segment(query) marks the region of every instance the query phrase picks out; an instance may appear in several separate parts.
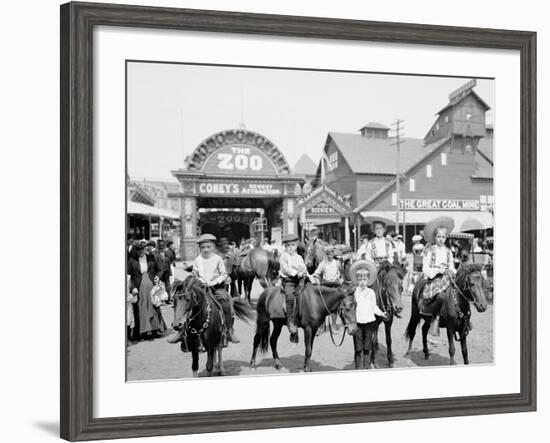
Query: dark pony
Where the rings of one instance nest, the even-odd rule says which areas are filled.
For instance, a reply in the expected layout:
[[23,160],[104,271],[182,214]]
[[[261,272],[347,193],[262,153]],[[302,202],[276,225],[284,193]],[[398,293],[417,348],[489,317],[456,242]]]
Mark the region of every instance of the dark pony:
[[[296,318],[298,326],[302,328],[304,332],[305,352],[304,369],[306,373],[311,371],[310,361],[313,344],[317,331],[324,323],[326,316],[332,313],[338,313],[347,329],[349,334],[353,334],[356,328],[356,321],[355,312],[356,304],[353,292],[347,285],[337,288],[316,285],[306,284],[303,292],[299,298]],[[277,342],[283,326],[286,324],[285,301],[285,296],[279,287],[272,287],[263,291],[256,306],[257,314],[256,329],[253,346],[253,351],[250,363],[251,368],[256,368],[256,354],[259,347],[263,354],[268,351],[268,344],[271,346],[275,368],[279,369],[283,366],[277,351]],[[273,331],[270,336],[270,322],[273,322]]]
[[[381,323],[384,322],[388,363],[390,368],[394,367],[394,355],[392,351],[392,343],[391,330],[394,316],[400,318],[400,314],[403,308],[401,297],[405,272],[400,265],[393,264],[386,260],[379,264],[377,279],[372,288],[375,292],[377,297],[377,303],[380,309],[388,314],[388,318],[385,321],[378,317],[376,318],[377,326],[377,331]],[[375,356],[373,351],[370,357],[371,364],[374,364]],[[376,343],[378,343],[378,339],[376,335]]]
[[478,264],[461,264],[458,269],[456,278],[451,281],[451,285],[443,292],[437,295],[436,299],[426,306],[420,303],[426,280],[420,279],[415,285],[412,296],[411,316],[405,334],[409,341],[408,349],[406,355],[410,354],[417,327],[421,319],[425,320],[422,329],[423,349],[425,360],[429,359],[429,351],[427,341],[427,336],[431,321],[436,315],[440,315],[440,326],[446,328],[449,347],[450,364],[455,365],[455,346],[454,341],[460,341],[464,364],[469,364],[467,344],[466,338],[471,329],[470,316],[471,318],[470,303],[474,304],[478,312],[484,312],[487,308],[487,301],[484,289],[484,281],[481,273],[482,267]]
[[[172,326],[175,330],[183,332],[182,351],[190,351],[192,355],[192,369],[194,377],[198,376],[199,358],[199,337],[207,353],[206,369],[209,377],[213,375],[214,364],[220,375],[224,375],[224,371],[222,355],[222,350],[225,345],[223,338],[224,327],[223,322],[224,313],[221,305],[211,293],[209,289],[200,282],[192,274],[183,281],[176,282],[173,289],[174,309],[174,320]],[[233,301],[234,310],[237,317],[246,320],[254,319],[253,310],[247,302],[239,299]]]
[[259,247],[254,247],[249,250],[247,254],[243,256],[239,251],[230,252],[227,256],[225,262],[228,273],[232,280],[231,287],[231,293],[232,297],[240,297],[244,293],[246,299],[250,302],[253,282],[256,277],[264,289],[273,284],[277,277],[279,268],[278,252],[269,252]]
[[308,273],[313,274],[317,268],[320,263],[324,260],[326,256],[323,245],[320,240],[317,240],[310,242],[305,251],[305,255],[304,259],[305,263]]

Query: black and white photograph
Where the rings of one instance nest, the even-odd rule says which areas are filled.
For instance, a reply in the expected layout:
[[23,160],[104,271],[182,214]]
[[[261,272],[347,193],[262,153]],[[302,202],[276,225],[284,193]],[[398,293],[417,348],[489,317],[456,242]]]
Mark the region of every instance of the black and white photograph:
[[126,382],[217,376],[244,377],[331,371],[364,371],[461,365],[490,365],[494,363],[494,314],[493,271],[495,191],[493,187],[495,107],[493,78],[416,75],[367,72],[126,60],[126,237],[121,243],[127,250],[125,306]]

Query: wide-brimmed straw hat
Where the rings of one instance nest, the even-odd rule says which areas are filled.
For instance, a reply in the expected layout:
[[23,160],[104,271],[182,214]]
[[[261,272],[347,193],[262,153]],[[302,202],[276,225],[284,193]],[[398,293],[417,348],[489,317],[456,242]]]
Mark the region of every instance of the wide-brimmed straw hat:
[[350,271],[350,277],[353,284],[358,285],[357,272],[361,269],[365,269],[369,271],[369,280],[367,284],[368,286],[372,286],[375,281],[377,277],[377,269],[375,263],[369,260],[359,260],[352,264]]
[[214,235],[207,233],[200,236],[197,242],[199,245],[206,242],[211,242],[215,243],[217,239],[216,238]]
[[445,228],[448,236],[454,228],[454,220],[449,217],[444,216],[433,219],[426,224],[424,228],[424,236],[431,244],[435,244],[435,239],[437,232],[439,228]]

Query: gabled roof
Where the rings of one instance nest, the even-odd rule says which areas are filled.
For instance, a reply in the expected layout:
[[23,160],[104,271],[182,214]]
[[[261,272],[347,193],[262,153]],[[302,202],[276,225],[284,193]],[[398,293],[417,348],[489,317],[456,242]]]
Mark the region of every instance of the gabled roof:
[[493,158],[493,138],[491,137],[484,137],[479,140],[478,147],[478,152],[486,158],[491,164],[491,165],[494,163]]
[[[395,145],[395,139],[391,138],[369,138],[365,137],[360,134],[354,134],[330,132],[327,140],[332,139],[349,165],[354,173],[377,174],[395,174],[396,170],[396,157],[397,149]],[[400,147],[400,163],[401,169],[407,169],[420,157],[425,153],[426,149],[423,139],[403,138],[403,143]]]
[[483,155],[478,152],[475,156],[476,170],[472,176],[474,178],[478,178],[493,179],[493,164]]
[[464,99],[470,95],[473,95],[482,105],[485,109],[486,111],[492,108],[472,89],[470,89],[467,93],[460,95],[452,100],[443,108],[438,112],[437,111],[436,115],[442,114],[441,113],[450,107],[452,107],[456,105],[462,101]]
[[308,154],[303,154],[296,163],[294,167],[294,174],[301,175],[315,175],[317,168],[317,166]]
[[346,214],[351,212],[351,208],[349,201],[327,185],[323,184],[297,200],[298,206],[300,208],[304,207],[308,210],[320,203],[325,203],[334,208],[339,214]]
[[[447,136],[429,145],[425,146],[423,155],[419,157],[407,167],[403,169],[403,175],[407,175],[412,169],[422,163],[425,159],[442,146],[452,137]],[[358,213],[388,190],[394,187],[397,180],[394,178],[384,185],[368,199],[353,210],[354,213]]]

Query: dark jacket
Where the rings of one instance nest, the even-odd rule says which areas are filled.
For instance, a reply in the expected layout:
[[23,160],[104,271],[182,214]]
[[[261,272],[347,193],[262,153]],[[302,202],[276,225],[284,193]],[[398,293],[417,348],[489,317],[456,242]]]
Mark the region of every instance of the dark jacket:
[[176,260],[176,256],[175,251],[170,248],[168,248],[165,250],[165,254],[168,259],[169,259],[170,263],[170,264],[174,264]]
[[[136,257],[131,257],[128,261],[127,270],[127,274],[130,275],[130,291],[135,288],[139,290],[142,278],[142,276],[139,261]],[[147,264],[149,277],[152,282],[156,274],[156,264],[152,256],[147,256]]]
[[169,257],[165,252],[163,258],[162,254],[158,251],[153,254],[153,258],[155,263],[155,273],[159,278],[162,282],[167,283],[169,282],[169,278],[171,275],[171,268],[170,266],[171,262]]

